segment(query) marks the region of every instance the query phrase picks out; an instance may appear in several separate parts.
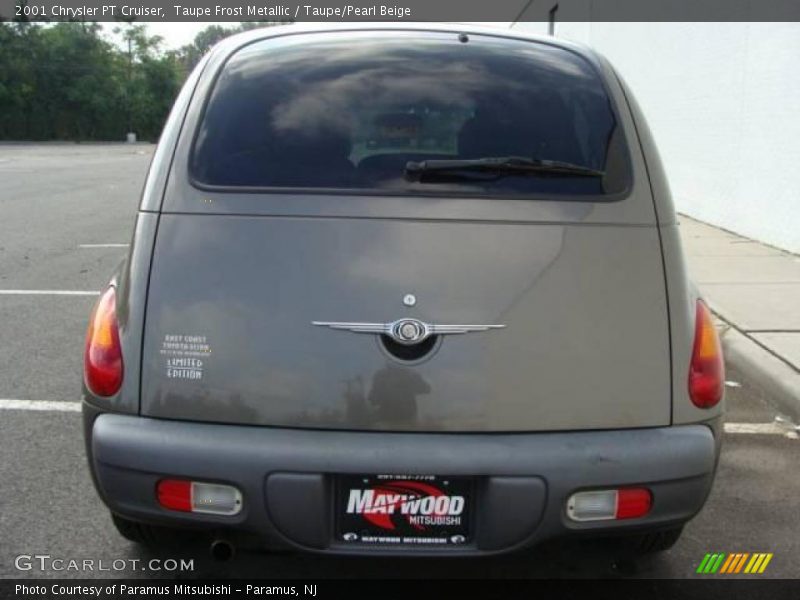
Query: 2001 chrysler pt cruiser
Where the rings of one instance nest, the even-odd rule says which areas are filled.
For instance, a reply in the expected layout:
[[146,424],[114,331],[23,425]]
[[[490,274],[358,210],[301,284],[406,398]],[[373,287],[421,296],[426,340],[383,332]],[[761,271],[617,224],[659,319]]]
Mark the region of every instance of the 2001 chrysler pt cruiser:
[[670,194],[652,137],[632,95],[606,60],[581,46],[498,31],[427,24],[365,27],[276,27],[235,36],[219,44],[195,69],[174,105],[147,176],[129,255],[102,294],[90,321],[85,350],[84,397],[85,436],[94,483],[121,533],[134,541],[154,541],[181,528],[204,531],[213,539],[332,553],[474,555],[513,550],[562,536],[620,537],[639,551],[667,549],[701,508],[711,488],[720,448],[723,381],[722,356],[710,314],[687,279]]

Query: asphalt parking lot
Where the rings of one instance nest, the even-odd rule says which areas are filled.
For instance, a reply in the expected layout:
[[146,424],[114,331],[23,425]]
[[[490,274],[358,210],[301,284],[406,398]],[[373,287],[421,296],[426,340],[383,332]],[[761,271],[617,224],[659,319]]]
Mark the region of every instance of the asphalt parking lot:
[[[800,541],[798,521],[800,439],[779,423],[764,391],[729,369],[727,420],[734,425],[726,437],[717,480],[706,508],[688,526],[674,549],[652,560],[616,562],[596,544],[559,543],[524,554],[469,561],[372,559],[336,559],[305,555],[241,552],[226,564],[210,560],[206,546],[154,555],[120,538],[93,489],[85,463],[79,413],[72,410],[79,399],[83,338],[88,315],[95,298],[92,294],[103,287],[116,264],[122,259],[132,230],[139,194],[153,148],[146,145],[0,145],[0,434],[0,577],[72,577],[159,576],[163,573],[126,568],[118,571],[17,570],[17,556],[41,554],[68,559],[118,560],[181,557],[194,559],[194,571],[167,575],[207,577],[467,577],[488,578],[565,577],[623,577],[690,578],[707,552],[769,552],[775,555],[762,577],[800,578]],[[41,401],[65,403],[62,411]]]

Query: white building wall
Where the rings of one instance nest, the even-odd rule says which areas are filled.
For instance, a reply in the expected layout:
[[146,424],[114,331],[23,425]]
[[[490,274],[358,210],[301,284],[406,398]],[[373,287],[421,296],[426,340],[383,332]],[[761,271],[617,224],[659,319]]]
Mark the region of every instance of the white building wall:
[[[640,103],[656,139],[669,178],[677,210],[701,220],[796,253],[800,253],[800,23],[625,23],[556,21],[555,35],[585,43],[606,55],[632,89]],[[547,23],[515,23],[514,29],[546,34]]]

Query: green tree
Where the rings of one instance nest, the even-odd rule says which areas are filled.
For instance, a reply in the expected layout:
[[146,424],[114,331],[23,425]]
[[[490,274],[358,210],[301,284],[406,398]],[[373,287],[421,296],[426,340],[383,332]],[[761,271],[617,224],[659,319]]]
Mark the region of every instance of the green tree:
[[125,44],[124,57],[118,71],[124,74],[121,79],[124,99],[126,130],[137,133],[142,139],[153,139],[158,137],[164,121],[184,79],[182,66],[174,53],[162,53],[161,46],[163,41],[161,37],[149,35],[145,25],[129,23],[122,29],[114,30],[122,35]]
[[27,127],[27,137],[35,139],[87,139],[120,138],[116,131],[117,118],[115,114],[121,95],[114,57],[115,51],[111,44],[99,37],[99,25],[72,22],[56,24],[50,27],[39,28],[36,37],[33,71],[36,76],[36,93],[29,105],[34,117]]
[[209,25],[204,29],[197,33],[192,43],[182,47],[180,52],[183,63],[187,71],[191,70],[210,49],[216,44],[222,40],[234,34],[259,28],[288,24],[290,22],[274,21],[255,21],[253,22],[243,22],[236,26],[227,27],[223,27],[219,25]]
[[193,42],[177,51],[163,51],[161,37],[149,35],[146,25],[129,22],[120,24],[118,30],[122,38],[122,46],[105,40],[99,24],[79,21],[44,24],[21,19],[13,22],[0,22],[0,139],[35,140],[123,140],[126,132],[133,131],[143,140],[157,140],[174,99],[188,72],[215,43],[238,31],[278,23],[247,23],[231,28],[209,26],[198,34]]
[[183,47],[181,51],[185,65],[189,68],[193,68],[206,53],[217,43],[226,37],[231,35],[233,31],[218,25],[211,25],[197,33],[192,43]]

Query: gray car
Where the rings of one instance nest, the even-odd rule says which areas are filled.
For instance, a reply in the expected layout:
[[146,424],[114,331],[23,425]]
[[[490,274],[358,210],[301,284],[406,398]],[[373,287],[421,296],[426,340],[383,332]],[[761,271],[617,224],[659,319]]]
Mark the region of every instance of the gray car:
[[234,36],[219,44],[194,70],[174,105],[147,176],[129,255],[98,300],[86,340],[83,400],[87,451],[95,485],[121,533],[133,541],[158,543],[182,528],[207,535],[221,557],[239,543],[340,554],[478,555],[510,551],[565,536],[613,537],[639,552],[668,549],[708,497],[720,452],[723,379],[722,355],[710,314],[687,279],[670,192],[651,134],[629,90],[603,56],[568,43],[469,26],[422,25],[272,27]]

